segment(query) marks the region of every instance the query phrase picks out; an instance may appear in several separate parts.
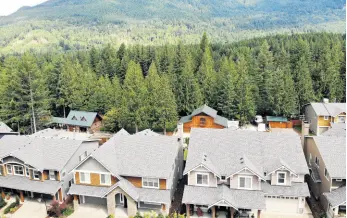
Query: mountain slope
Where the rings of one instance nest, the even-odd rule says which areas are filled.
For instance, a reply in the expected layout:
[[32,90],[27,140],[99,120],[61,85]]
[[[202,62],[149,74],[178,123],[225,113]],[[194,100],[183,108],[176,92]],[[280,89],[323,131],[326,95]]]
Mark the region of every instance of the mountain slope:
[[38,49],[56,49],[60,50],[83,49],[89,46],[105,43],[143,43],[158,44],[169,41],[174,43],[178,40],[193,44],[205,30],[215,41],[227,41],[238,40],[273,33],[297,31],[325,30],[339,32],[345,32],[344,24],[345,8],[345,2],[341,0],[206,0],[51,0],[34,7],[23,7],[15,13],[6,17],[0,17],[0,52],[4,53],[22,51],[33,48]]

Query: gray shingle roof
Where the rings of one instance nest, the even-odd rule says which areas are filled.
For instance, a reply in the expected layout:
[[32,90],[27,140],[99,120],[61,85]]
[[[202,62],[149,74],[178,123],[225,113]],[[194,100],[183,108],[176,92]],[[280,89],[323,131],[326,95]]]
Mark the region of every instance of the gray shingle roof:
[[177,137],[173,136],[154,136],[132,135],[127,136],[125,135],[116,135],[109,140],[93,153],[92,156],[101,163],[115,175],[130,176],[141,176],[160,178],[169,178],[172,176],[173,164],[180,148],[180,144]]
[[191,186],[185,185],[184,192],[182,202],[186,204],[207,205],[211,206],[214,204],[222,200],[227,202],[238,209],[238,208],[249,209],[265,209],[265,200],[264,195],[262,191],[250,190],[245,190],[231,189],[225,185],[221,185],[216,188],[214,187],[207,187]]
[[130,135],[123,127],[122,129],[118,131],[115,135]]
[[270,184],[266,182],[262,182],[261,187],[262,185],[262,189],[265,195],[283,196],[294,197],[306,197],[310,196],[310,195],[307,183],[296,183],[292,182],[291,186],[290,186],[270,185]]
[[116,183],[108,189],[106,193],[103,194],[106,195],[110,192],[118,187],[128,194],[131,197],[135,200],[137,201],[139,198],[139,193],[137,191],[135,186],[127,180],[126,179],[122,179]]
[[[205,165],[209,163],[203,161],[202,157],[205,153],[210,163],[212,163],[217,175],[230,175],[245,167],[257,172],[261,175],[274,169],[280,167],[285,163],[286,167],[290,169],[297,174],[309,174],[308,169],[303,152],[299,135],[279,133],[274,133],[260,132],[241,130],[234,131],[229,129],[209,129],[193,128],[191,132],[187,161],[184,173],[186,173],[202,163]],[[248,161],[241,161],[245,156]],[[278,166],[274,166],[274,163],[278,163]]]
[[90,127],[93,123],[95,119],[98,114],[96,112],[92,112],[80,111],[71,110],[66,118],[53,117],[52,120],[53,123],[58,123],[72,125],[77,126]]
[[5,188],[22,190],[26,191],[42,193],[47,194],[55,194],[61,186],[62,182],[58,181],[46,180],[44,182],[31,180],[27,177],[23,176],[13,176],[10,175],[6,176],[0,176],[0,186]]
[[109,189],[109,187],[90,186],[84,185],[80,185],[72,184],[68,192],[69,195],[82,195],[92,197],[97,197],[102,198]]
[[47,169],[61,171],[68,162],[72,156],[82,143],[82,141],[75,140],[59,139],[51,139],[35,137],[23,136],[13,136],[9,135],[1,138],[0,143],[0,158],[11,155],[40,170]]
[[346,202],[346,186],[342,186],[334,190],[329,193],[323,193],[323,195],[325,195],[330,204],[334,207],[341,205],[341,204]]
[[321,135],[324,136],[337,136],[346,137],[346,124],[344,123],[331,123],[331,127],[327,131],[322,133]]
[[311,105],[313,108],[316,114],[322,116],[335,116],[343,112],[346,112],[346,103],[325,103],[319,102],[321,103],[311,103]]
[[143,130],[139,132],[138,132],[134,135],[138,135],[151,136],[160,136],[162,135],[155,132],[150,129],[146,129],[144,130]]
[[166,204],[170,204],[171,202],[170,194],[170,190],[164,190],[145,188],[136,188],[138,193],[139,193],[139,201],[150,202],[162,203]]
[[4,123],[0,121],[0,134],[2,132],[3,133],[8,132],[12,132],[12,129],[9,127]]
[[313,138],[325,164],[330,176],[334,178],[346,178],[346,137],[326,136],[315,136]]
[[193,116],[199,115],[199,114],[203,113],[213,118],[214,118],[214,122],[225,127],[228,127],[228,119],[221,116],[217,115],[217,111],[210,107],[206,105],[204,105],[194,110],[190,115],[182,117],[179,122],[181,123],[185,123],[191,121]]

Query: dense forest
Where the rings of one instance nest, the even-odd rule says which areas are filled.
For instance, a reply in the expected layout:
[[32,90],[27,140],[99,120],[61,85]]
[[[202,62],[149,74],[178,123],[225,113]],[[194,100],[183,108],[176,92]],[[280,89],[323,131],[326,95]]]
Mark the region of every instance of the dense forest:
[[19,55],[3,56],[0,62],[0,118],[16,130],[26,133],[31,133],[36,125],[38,130],[48,124],[51,116],[66,116],[71,109],[101,112],[105,118],[104,130],[115,131],[122,127],[134,130],[148,128],[164,130],[173,130],[179,117],[185,115],[205,103],[218,110],[221,115],[231,119],[238,119],[242,125],[248,122],[257,114],[266,115],[281,115],[292,117],[299,115],[303,105],[311,101],[320,101],[324,96],[335,102],[345,102],[345,35],[322,33],[279,35],[242,41],[229,44],[225,43],[213,44],[204,33],[199,44],[184,45],[182,42],[177,45],[149,46],[122,44],[119,48],[109,44],[100,49],[93,47],[89,50],[60,53],[53,52],[44,54],[29,52]]
[[176,44],[181,39],[183,44],[198,43],[203,31],[207,31],[213,42],[232,42],[255,37],[263,37],[271,34],[288,33],[302,33],[316,31],[326,31],[338,33],[345,33],[346,2],[342,0],[249,0],[117,0],[50,0],[34,7],[24,7],[13,14],[5,17],[0,17],[0,54],[19,53],[31,50],[41,52],[82,50],[89,49],[93,46],[100,48],[109,43],[118,48],[123,42],[128,45],[133,44],[149,45]]

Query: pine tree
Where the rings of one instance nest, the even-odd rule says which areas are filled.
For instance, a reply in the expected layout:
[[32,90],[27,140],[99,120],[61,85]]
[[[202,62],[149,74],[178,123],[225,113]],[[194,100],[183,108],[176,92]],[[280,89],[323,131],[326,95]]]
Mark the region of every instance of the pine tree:
[[127,123],[136,128],[135,129],[137,133],[140,126],[146,126],[148,120],[146,111],[148,102],[148,94],[146,86],[141,69],[140,65],[135,63],[134,61],[130,61],[128,67],[125,78],[123,87],[123,91],[121,103],[121,115],[123,120],[123,124]]
[[218,86],[217,93],[217,109],[222,112],[223,116],[224,116],[230,119],[234,118],[236,109],[235,104],[235,87],[236,71],[233,61],[229,62],[229,60],[225,57],[224,57],[220,68],[220,72],[218,73],[217,82]]
[[304,57],[301,57],[297,64],[296,68],[295,66],[294,74],[297,75],[296,90],[298,95],[299,107],[300,112],[301,112],[303,105],[315,100],[315,97],[312,84],[312,79],[310,74],[308,65]]
[[166,75],[159,76],[154,61],[149,68],[149,73],[146,80],[147,89],[149,94],[149,101],[147,113],[149,114],[150,123],[152,123],[151,127],[158,127],[162,128],[165,134],[168,127],[172,129],[175,125],[177,121],[177,108],[174,96],[169,82]]

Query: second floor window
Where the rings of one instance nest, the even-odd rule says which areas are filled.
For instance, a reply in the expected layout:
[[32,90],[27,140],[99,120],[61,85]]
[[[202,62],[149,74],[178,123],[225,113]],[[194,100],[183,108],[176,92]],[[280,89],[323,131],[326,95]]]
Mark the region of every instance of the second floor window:
[[19,166],[17,165],[15,166],[14,167],[14,174],[17,175],[23,176],[24,174],[24,170],[23,166]]
[[55,176],[55,172],[51,170],[49,172],[49,179],[52,180],[56,180]]
[[30,175],[29,168],[27,167],[25,167],[26,176],[29,177],[30,177]]
[[12,166],[10,165],[6,165],[7,171],[8,174],[12,174],[13,173],[12,168]]
[[239,176],[239,188],[244,189],[252,189],[252,177],[246,176]]
[[83,183],[90,183],[90,173],[80,172],[80,182]]
[[319,158],[317,156],[315,159],[315,163],[319,168]]
[[100,174],[100,184],[105,185],[111,185],[111,175],[109,174]]
[[329,116],[324,116],[324,120],[329,120]]
[[200,125],[203,125],[201,126],[206,125],[206,118],[200,118]]
[[277,184],[285,184],[286,180],[285,182],[286,178],[286,173],[282,172],[278,172],[277,176],[277,180],[278,178]]
[[324,173],[325,177],[329,180],[329,174],[326,168],[325,167]]
[[202,185],[206,186],[210,183],[208,183],[209,177],[208,179],[208,174],[198,173],[196,175],[197,180],[196,183],[198,185]]
[[143,187],[152,188],[159,188],[159,179],[155,178],[144,178],[146,177],[142,178],[142,183]]
[[40,176],[39,171],[35,170],[33,170],[33,179],[38,180],[40,179]]

